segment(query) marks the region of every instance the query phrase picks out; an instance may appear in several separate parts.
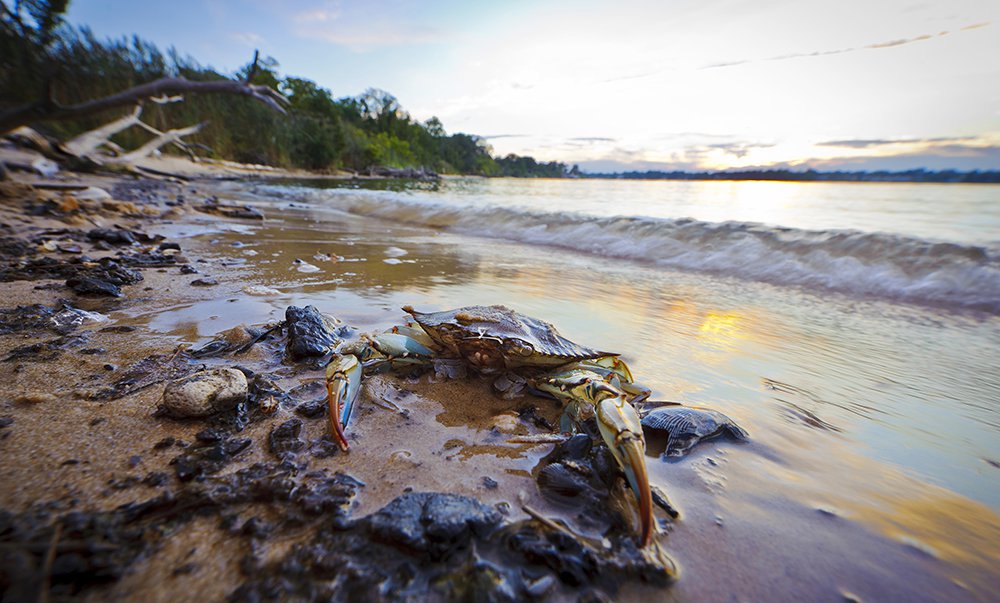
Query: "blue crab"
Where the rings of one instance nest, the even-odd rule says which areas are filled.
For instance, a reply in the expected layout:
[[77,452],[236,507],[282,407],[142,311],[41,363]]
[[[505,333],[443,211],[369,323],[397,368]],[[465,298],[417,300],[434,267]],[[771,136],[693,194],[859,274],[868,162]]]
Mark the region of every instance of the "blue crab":
[[356,343],[341,347],[326,367],[326,376],[331,432],[344,452],[349,448],[344,431],[358,397],[363,374],[382,370],[432,367],[454,375],[466,367],[480,373],[504,376],[524,385],[533,393],[552,397],[563,402],[562,430],[569,432],[581,427],[588,418],[595,418],[601,436],[624,472],[638,503],[642,547],[650,545],[654,528],[652,496],[645,463],[645,445],[640,417],[633,404],[646,398],[650,391],[635,384],[627,365],[615,354],[584,347],[561,336],[552,324],[517,313],[503,306],[471,306],[443,312],[423,313],[406,306],[402,309],[412,316],[412,321]]

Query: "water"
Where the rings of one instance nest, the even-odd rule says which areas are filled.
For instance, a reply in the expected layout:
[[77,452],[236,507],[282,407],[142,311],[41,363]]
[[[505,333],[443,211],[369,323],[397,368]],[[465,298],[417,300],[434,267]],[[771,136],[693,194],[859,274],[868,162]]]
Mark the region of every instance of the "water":
[[[478,236],[473,242],[457,243],[493,259],[479,263],[474,277],[461,268],[412,285],[435,294],[469,278],[529,312],[543,313],[559,325],[579,323],[590,341],[611,339],[625,348],[644,350],[634,361],[642,367],[650,353],[669,366],[670,377],[654,384],[689,381],[699,403],[732,397],[727,387],[747,388],[774,406],[786,419],[855,438],[868,456],[887,461],[1000,509],[1000,492],[991,462],[1000,458],[1000,323],[994,315],[1000,312],[1000,186],[879,183],[658,182],[486,179],[456,179],[364,189],[335,182],[335,188],[267,187],[267,191],[328,208],[418,227],[417,233],[444,232]],[[526,270],[524,264],[540,253],[565,265]],[[530,247],[483,242],[483,237],[533,243]],[[440,306],[468,304],[464,291]],[[603,297],[612,308],[594,309]],[[657,268],[684,268],[683,275]],[[490,302],[490,296],[478,293],[476,301]],[[674,385],[667,394],[688,393]],[[543,250],[554,245],[570,253]]]
[[[252,199],[270,216],[256,231],[216,235],[215,258],[245,257],[246,281],[278,288],[283,294],[170,308],[144,318],[150,329],[192,344],[239,322],[262,322],[279,316],[287,305],[311,303],[363,329],[383,328],[401,319],[400,305],[436,310],[481,303],[502,303],[554,323],[564,335],[583,344],[620,352],[657,399],[711,407],[726,413],[751,432],[749,445],[720,441],[704,444],[679,463],[663,463],[649,457],[651,479],[668,491],[685,516],[664,542],[685,569],[673,592],[679,599],[743,597],[767,601],[794,591],[809,599],[835,599],[851,592],[864,600],[987,600],[1000,581],[1000,356],[999,187],[956,185],[547,181],[456,179],[429,186],[376,183],[377,189],[305,187],[295,183],[255,187]],[[319,269],[302,273],[295,259],[305,260]],[[654,456],[664,442],[649,441]]]
[[885,184],[862,183],[670,182],[454,179],[435,185],[419,184],[400,189],[327,189],[314,191],[304,198],[321,204],[330,203],[350,213],[484,237],[566,248],[594,255],[779,284],[1000,314],[1000,187],[971,185]]

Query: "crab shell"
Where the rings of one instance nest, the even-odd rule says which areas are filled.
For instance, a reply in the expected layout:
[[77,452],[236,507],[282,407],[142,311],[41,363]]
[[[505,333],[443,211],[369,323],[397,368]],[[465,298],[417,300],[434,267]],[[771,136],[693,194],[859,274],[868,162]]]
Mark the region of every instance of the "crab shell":
[[428,313],[417,312],[410,306],[402,307],[436,343],[479,369],[496,370],[527,366],[548,367],[557,366],[575,361],[618,355],[584,347],[561,336],[551,324],[519,313],[500,305],[488,306],[470,306],[442,312]]

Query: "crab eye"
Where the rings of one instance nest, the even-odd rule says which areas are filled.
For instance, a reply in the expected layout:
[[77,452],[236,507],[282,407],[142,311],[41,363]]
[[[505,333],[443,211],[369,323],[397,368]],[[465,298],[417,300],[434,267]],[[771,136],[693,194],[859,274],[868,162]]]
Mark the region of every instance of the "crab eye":
[[505,341],[505,346],[508,352],[508,353],[515,354],[526,357],[531,355],[535,352],[532,346],[520,340],[514,339]]

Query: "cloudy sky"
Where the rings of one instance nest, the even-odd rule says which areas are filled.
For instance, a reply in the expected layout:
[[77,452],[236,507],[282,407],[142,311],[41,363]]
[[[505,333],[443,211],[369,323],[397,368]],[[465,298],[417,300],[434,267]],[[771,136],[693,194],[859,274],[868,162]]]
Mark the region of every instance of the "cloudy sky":
[[809,166],[821,169],[900,169],[913,168],[1000,169],[1000,0],[761,0],[473,1],[178,0],[154,3],[131,0],[74,0],[68,20],[108,37],[136,34],[227,72],[246,64],[256,48],[278,60],[281,73],[313,79],[337,96],[355,96],[371,86],[390,91],[417,120],[439,116],[447,131],[485,135],[497,153],[530,154],[540,159],[577,163],[589,171],[632,169],[711,169],[762,166]]

